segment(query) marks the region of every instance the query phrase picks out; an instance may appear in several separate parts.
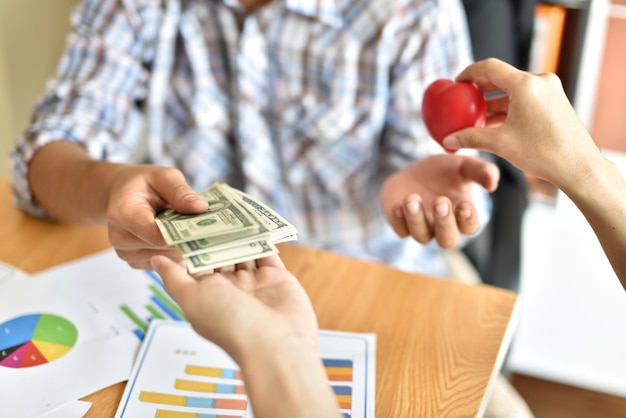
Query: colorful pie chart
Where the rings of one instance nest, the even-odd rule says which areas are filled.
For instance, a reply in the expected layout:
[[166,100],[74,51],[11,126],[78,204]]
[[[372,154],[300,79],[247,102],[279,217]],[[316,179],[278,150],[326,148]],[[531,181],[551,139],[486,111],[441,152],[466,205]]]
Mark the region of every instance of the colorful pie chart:
[[37,313],[16,317],[7,321],[0,323],[0,366],[11,368],[25,368],[44,364],[54,361],[68,353],[77,341],[78,332],[75,326],[65,318],[50,313]]

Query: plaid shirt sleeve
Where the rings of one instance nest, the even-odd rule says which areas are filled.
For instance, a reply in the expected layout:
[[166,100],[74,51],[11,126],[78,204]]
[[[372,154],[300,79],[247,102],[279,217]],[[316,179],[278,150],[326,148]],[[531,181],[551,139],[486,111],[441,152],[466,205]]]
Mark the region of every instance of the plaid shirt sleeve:
[[73,30],[67,41],[67,46],[58,67],[56,76],[48,83],[46,90],[35,106],[30,125],[11,152],[14,195],[18,206],[27,212],[39,216],[48,216],[34,201],[28,183],[28,165],[36,151],[48,143],[58,140],[69,140],[83,145],[93,158],[120,161],[128,158],[137,139],[139,105],[147,96],[148,69],[154,53],[155,40],[160,17],[160,7],[157,0],[128,1],[109,1],[85,0],[72,12],[71,19]]

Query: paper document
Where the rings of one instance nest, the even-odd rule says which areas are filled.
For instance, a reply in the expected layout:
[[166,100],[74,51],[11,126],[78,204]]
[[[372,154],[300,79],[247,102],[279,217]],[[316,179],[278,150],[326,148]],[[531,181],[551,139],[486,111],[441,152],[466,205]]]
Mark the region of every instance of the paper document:
[[[238,366],[222,349],[200,336],[185,322],[163,321],[153,321],[143,342],[130,379],[127,385],[115,418],[156,417],[188,418],[211,417],[253,417],[252,411]],[[349,333],[330,331],[319,331],[320,351],[330,384],[334,390],[344,418],[374,417],[376,339],[374,334]]]
[[141,342],[152,318],[184,319],[179,309],[165,292],[156,273],[132,269],[126,262],[118,258],[113,249],[29,276],[4,266],[0,270],[0,316],[0,417],[33,418],[51,412],[60,406],[129,378]]

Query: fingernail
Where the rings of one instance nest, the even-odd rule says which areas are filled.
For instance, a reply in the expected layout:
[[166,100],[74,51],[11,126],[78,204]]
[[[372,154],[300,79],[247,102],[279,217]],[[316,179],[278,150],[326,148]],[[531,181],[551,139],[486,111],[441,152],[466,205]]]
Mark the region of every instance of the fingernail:
[[437,205],[436,204],[435,210],[436,214],[440,217],[444,217],[448,215],[449,211],[449,208],[447,204],[445,203],[441,203]]
[[464,208],[464,209],[459,210],[459,214],[462,219],[465,220],[469,220],[471,217],[472,213],[470,209],[468,209]]
[[454,136],[451,136],[444,138],[443,143],[442,141],[443,146],[447,149],[454,150],[458,150],[460,147],[460,143],[458,137]]
[[185,196],[184,196],[183,200],[186,201],[193,201],[202,199],[202,197],[200,195],[196,194],[189,194]]
[[412,215],[414,215],[418,213],[419,212],[419,208],[420,206],[418,201],[411,201],[406,204],[406,208],[408,212]]
[[151,257],[150,262],[153,270],[157,271],[161,264],[160,260],[156,256],[152,256],[154,257]]

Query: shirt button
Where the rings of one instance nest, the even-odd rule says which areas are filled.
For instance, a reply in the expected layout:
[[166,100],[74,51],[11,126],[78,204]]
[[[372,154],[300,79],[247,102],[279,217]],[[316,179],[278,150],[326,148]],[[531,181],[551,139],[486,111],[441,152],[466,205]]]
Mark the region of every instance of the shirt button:
[[312,108],[316,106],[316,102],[317,102],[315,98],[312,94],[306,94],[302,100],[302,103],[305,108]]

